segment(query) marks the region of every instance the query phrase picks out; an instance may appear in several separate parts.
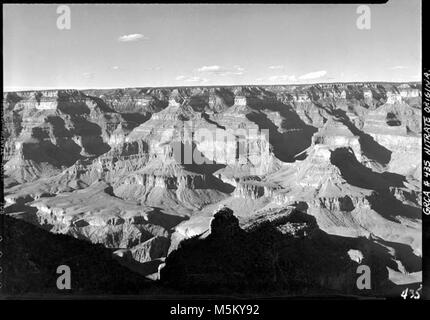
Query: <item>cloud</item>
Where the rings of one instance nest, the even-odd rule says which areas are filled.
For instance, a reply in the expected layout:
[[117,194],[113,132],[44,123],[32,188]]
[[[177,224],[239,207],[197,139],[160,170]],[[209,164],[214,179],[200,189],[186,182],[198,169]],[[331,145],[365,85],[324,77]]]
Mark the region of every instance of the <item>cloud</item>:
[[241,75],[244,73],[245,69],[242,67],[238,65],[234,65],[232,68],[228,68],[217,65],[210,65],[206,66],[202,66],[196,70],[197,72],[210,74],[222,76]]
[[129,34],[123,35],[118,38],[118,41],[123,42],[131,42],[141,40],[146,40],[150,38],[143,36],[145,35],[141,34],[135,33],[137,34]]
[[397,70],[406,69],[409,67],[401,65],[398,65],[396,66],[391,67],[388,69],[393,70]]
[[180,75],[175,78],[175,79],[179,81],[190,82],[200,82],[204,83],[209,81],[208,79],[196,76],[189,77],[182,75]]
[[203,66],[197,69],[198,72],[217,72],[221,70],[221,67],[217,65],[213,65],[209,66]]
[[113,66],[112,69],[115,70],[119,70],[119,66]]
[[[304,80],[317,79],[323,77],[327,74],[327,71],[323,70],[320,71],[317,71],[304,74],[298,77],[295,75],[285,74],[277,75],[273,75],[266,78],[259,78],[255,80],[260,81],[258,82],[266,81],[274,83],[295,83],[300,81],[298,80]],[[280,69],[279,66],[270,66],[274,68],[271,69]]]
[[317,71],[308,73],[300,76],[299,79],[302,80],[308,80],[315,79],[323,77],[327,74],[327,71],[325,70],[320,70],[322,71]]
[[186,78],[185,81],[188,82],[207,82],[208,80],[209,79],[198,77],[188,77],[190,78]]
[[82,77],[85,79],[89,80],[94,78],[95,74],[90,72],[84,72],[83,74],[82,72]]
[[284,66],[282,65],[274,65],[267,67],[272,70],[280,70],[284,69]]
[[268,79],[269,81],[274,82],[296,82],[297,80],[296,76],[294,75],[276,75],[274,76],[270,76]]

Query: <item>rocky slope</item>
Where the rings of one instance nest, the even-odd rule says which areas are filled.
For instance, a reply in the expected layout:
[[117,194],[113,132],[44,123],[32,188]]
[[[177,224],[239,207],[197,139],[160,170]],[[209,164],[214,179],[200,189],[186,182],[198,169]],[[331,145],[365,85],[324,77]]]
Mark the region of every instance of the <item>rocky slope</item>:
[[372,290],[366,293],[376,295],[387,291],[392,286],[388,280],[388,271],[385,265],[396,266],[383,246],[369,239],[363,238],[346,238],[327,234],[319,229],[314,217],[293,209],[251,218],[241,229],[237,218],[229,208],[224,207],[215,212],[210,224],[210,232],[182,241],[179,248],[168,256],[165,265],[161,270],[161,280],[171,286],[186,292],[203,292],[220,293],[228,291],[237,292],[257,292],[261,295],[265,292],[277,292],[286,295],[317,294],[356,294],[360,292],[354,284],[357,267],[362,263],[368,265],[373,270],[372,279]]
[[[256,218],[269,221],[273,216],[294,208],[315,218],[318,228],[329,235],[349,239],[368,239],[377,254],[381,244],[392,258],[384,258],[387,276],[395,282],[407,283],[419,280],[421,248],[421,84],[362,83],[289,86],[258,86],[120,89],[112,90],[66,90],[5,93],[3,98],[4,182],[6,212],[55,233],[65,234],[110,248],[125,263],[138,270],[139,264],[152,263],[159,265],[184,239],[206,233],[214,211],[221,205],[232,208],[242,227]],[[156,279],[159,275],[156,269],[144,274]]]
[[[101,245],[95,245],[86,241],[78,240],[67,236],[53,234],[22,221],[6,216],[1,222],[1,228],[5,230],[3,240],[5,244],[3,254],[8,257],[2,264],[2,269],[4,276],[2,280],[2,297],[18,296],[31,299],[44,297],[51,298],[67,294],[82,295],[121,294],[137,294],[143,291],[151,291],[151,283],[142,276],[129,270],[112,259],[112,252]],[[58,290],[56,286],[57,275],[56,270],[59,265],[66,265],[70,267],[71,273],[71,291],[65,293]]]

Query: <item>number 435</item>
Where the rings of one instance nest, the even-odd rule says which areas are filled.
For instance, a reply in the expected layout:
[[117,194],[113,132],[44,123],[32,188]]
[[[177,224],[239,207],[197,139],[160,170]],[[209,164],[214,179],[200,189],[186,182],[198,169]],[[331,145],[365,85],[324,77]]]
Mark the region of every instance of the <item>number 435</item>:
[[[420,299],[420,292],[422,289],[422,285],[420,285],[420,287],[416,290],[411,289],[407,288],[406,289],[402,291],[401,296],[404,299]],[[409,297],[408,295],[409,293]]]

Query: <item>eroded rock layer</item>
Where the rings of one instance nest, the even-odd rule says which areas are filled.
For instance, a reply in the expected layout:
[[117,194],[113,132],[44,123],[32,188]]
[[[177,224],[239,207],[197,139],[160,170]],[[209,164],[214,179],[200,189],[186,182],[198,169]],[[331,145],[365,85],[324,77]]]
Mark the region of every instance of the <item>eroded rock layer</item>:
[[[258,86],[118,89],[112,90],[61,90],[14,92],[5,93],[3,98],[4,186],[6,213],[51,231],[100,244],[115,251],[115,256],[136,271],[139,264],[154,262],[158,266],[175,250],[183,239],[206,233],[214,211],[220,206],[232,208],[241,227],[256,219],[270,223],[282,212],[295,210],[312,217],[320,230],[332,236],[354,239],[377,251],[384,246],[394,264],[386,263],[387,279],[395,283],[410,283],[420,279],[421,234],[421,83],[338,83],[292,86]],[[300,225],[287,225],[278,227],[290,234],[300,233]],[[361,251],[354,247],[349,255],[353,261],[363,259]],[[154,279],[161,275],[153,268],[146,275]],[[321,284],[339,280],[318,278],[314,280]]]

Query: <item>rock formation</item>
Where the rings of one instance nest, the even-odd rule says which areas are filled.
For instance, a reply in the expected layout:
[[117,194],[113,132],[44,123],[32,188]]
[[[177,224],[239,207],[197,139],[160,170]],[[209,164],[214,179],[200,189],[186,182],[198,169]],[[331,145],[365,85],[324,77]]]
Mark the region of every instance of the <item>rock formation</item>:
[[[232,237],[248,237],[242,228],[255,218],[270,219],[294,208],[314,218],[319,231],[350,241],[366,238],[367,247],[376,250],[372,256],[389,269],[388,277],[394,282],[409,283],[419,279],[421,250],[421,83],[334,83],[309,85],[166,88],[140,88],[101,90],[59,90],[8,92],[3,95],[4,178],[5,210],[7,214],[34,224],[49,231],[100,244],[114,251],[117,258],[128,264],[160,263],[175,252],[182,240],[208,233],[213,213],[219,206],[231,208],[235,217],[225,208],[214,217],[209,238],[214,238],[219,230],[230,230]],[[306,240],[313,228],[289,224],[277,230]],[[344,252],[355,263],[366,259],[365,249],[350,247]],[[262,269],[274,261],[261,246]],[[387,249],[389,257],[377,258],[381,244]],[[279,277],[277,269],[270,267],[266,279]],[[338,281],[318,278],[314,281]]]
[[234,292],[246,293],[257,292],[261,295],[268,291],[281,292],[286,295],[298,295],[311,290],[312,294],[353,294],[359,292],[352,280],[359,263],[367,263],[374,271],[372,281],[373,290],[366,293],[376,295],[392,287],[387,279],[387,270],[383,267],[387,263],[392,263],[387,253],[374,254],[379,250],[383,252],[383,247],[364,238],[346,238],[329,235],[319,229],[315,218],[294,209],[272,214],[261,215],[251,218],[244,226],[244,230],[239,227],[238,221],[230,208],[223,208],[214,213],[209,234],[203,234],[181,242],[179,248],[168,256],[165,267],[161,271],[160,278],[162,282],[179,290],[196,293],[205,292],[215,293]]

